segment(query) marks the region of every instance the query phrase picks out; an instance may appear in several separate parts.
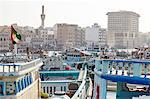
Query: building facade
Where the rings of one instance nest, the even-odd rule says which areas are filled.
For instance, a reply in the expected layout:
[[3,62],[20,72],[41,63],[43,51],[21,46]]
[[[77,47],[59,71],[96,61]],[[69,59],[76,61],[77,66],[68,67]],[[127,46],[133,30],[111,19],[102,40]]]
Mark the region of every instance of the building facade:
[[138,37],[139,43],[140,46],[139,47],[149,46],[150,48],[150,32],[146,32],[148,33],[139,33],[139,39]]
[[9,50],[11,46],[10,37],[10,31],[8,26],[0,26],[0,52],[4,52]]
[[[28,47],[33,51],[42,49],[45,50],[54,50],[55,44],[56,46],[55,42],[56,43],[54,39],[54,33],[52,28],[51,27],[43,28],[45,29],[41,28],[35,29],[35,28],[28,26],[23,27],[21,26],[16,25],[18,24],[13,24],[13,26],[18,33],[21,34],[21,40],[17,46],[17,52],[20,53],[26,53],[27,46]],[[10,37],[11,39],[11,30],[9,26],[0,26],[0,52],[7,52],[11,50],[12,50],[13,46]]]
[[[35,35],[35,29],[34,28],[29,26],[25,26],[24,28],[23,26],[21,30],[21,28],[17,29],[17,32],[20,33],[21,33],[22,40],[21,41],[18,45],[17,47],[18,49],[18,53],[26,53],[26,52],[27,47],[30,47],[32,43],[31,44],[31,40]],[[21,32],[19,32],[19,31],[20,31]]]
[[74,47],[81,47],[84,41],[85,41],[85,37],[84,30],[81,28],[77,26],[79,25],[73,24],[69,24],[64,23],[60,24],[55,24],[53,30],[54,28],[54,38],[56,39],[57,43],[57,47],[59,50],[64,49],[66,49]]
[[[88,48],[93,49],[96,44],[97,47],[97,45],[100,47],[98,48],[105,47],[107,44],[107,34],[106,29],[102,28],[101,29],[101,25],[100,27],[97,23],[93,23],[95,24],[90,27],[86,27],[85,31],[87,44]],[[98,44],[97,44],[94,42],[98,42]]]
[[34,37],[31,38],[31,42],[33,49],[37,49],[50,50],[54,50],[56,45],[55,43],[53,29],[51,28],[52,29],[43,28],[45,29],[39,28],[35,30],[37,31],[36,32],[34,36]]
[[108,44],[110,47],[121,48],[133,48],[137,46],[136,38],[138,37],[139,27],[139,16],[140,18],[139,14],[135,13],[136,12],[126,11],[120,11],[116,12],[109,12],[107,13],[108,17],[108,29],[107,40]]
[[107,45],[107,33],[106,29],[102,28],[99,30],[99,48],[106,47]]
[[98,41],[99,40],[98,36],[99,38],[99,30],[101,29],[101,25],[100,27],[97,23],[94,23],[91,27],[87,26],[89,27],[86,27],[85,31],[86,37],[85,39],[88,41]]

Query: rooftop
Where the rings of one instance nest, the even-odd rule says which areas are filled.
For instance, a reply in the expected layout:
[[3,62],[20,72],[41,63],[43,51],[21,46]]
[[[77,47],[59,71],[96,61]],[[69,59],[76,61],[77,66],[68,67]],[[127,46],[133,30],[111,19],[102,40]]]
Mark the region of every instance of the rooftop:
[[138,17],[140,17],[140,15],[135,12],[131,11],[120,10],[120,11],[109,12],[105,15],[108,15],[114,13],[126,13],[134,15]]
[[66,80],[77,80],[77,79],[79,75],[79,72],[81,71],[69,70],[60,70],[56,71],[40,71],[41,80],[44,81],[51,81]]

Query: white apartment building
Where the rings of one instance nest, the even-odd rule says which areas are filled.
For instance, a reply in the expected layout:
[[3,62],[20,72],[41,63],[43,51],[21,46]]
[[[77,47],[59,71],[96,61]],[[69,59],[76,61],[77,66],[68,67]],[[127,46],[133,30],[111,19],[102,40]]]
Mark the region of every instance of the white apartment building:
[[66,49],[74,47],[79,47],[77,48],[81,47],[83,42],[84,42],[85,38],[84,30],[81,28],[77,26],[79,25],[74,24],[70,24],[63,23],[59,24],[55,24],[53,30],[54,28],[54,37],[57,41],[57,47],[59,50]]
[[136,12],[126,11],[120,11],[116,12],[109,12],[107,13],[108,17],[108,27],[107,42],[110,47],[121,48],[133,48],[137,46],[137,42],[136,38],[138,37],[139,27],[139,16],[140,18],[139,14],[135,13]]
[[93,25],[90,27],[91,26],[86,27],[85,32],[86,35],[85,38],[87,41],[99,41],[99,30],[101,29],[101,25],[100,27],[97,23],[93,23],[95,24]]
[[107,34],[106,29],[102,28],[101,29],[101,25],[100,27],[97,23],[93,23],[95,24],[90,27],[86,27],[85,32],[86,36],[86,40],[89,46],[90,43],[89,49],[90,47],[92,50],[92,47],[95,47],[93,46],[97,44],[94,42],[98,42],[98,44],[99,48],[103,47],[107,45]]

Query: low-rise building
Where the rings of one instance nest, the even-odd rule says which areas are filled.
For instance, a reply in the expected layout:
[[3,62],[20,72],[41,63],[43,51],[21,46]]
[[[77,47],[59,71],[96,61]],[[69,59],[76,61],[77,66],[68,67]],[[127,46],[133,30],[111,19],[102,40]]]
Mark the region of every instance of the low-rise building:
[[10,35],[10,31],[8,26],[0,26],[0,52],[2,52],[9,51],[9,50],[11,46]]
[[55,24],[54,27],[54,38],[56,39],[57,43],[57,47],[59,50],[71,48],[75,47],[79,47],[78,48],[82,46],[85,40],[85,37],[84,30],[81,28],[77,26],[79,25],[73,24],[59,23],[61,24]]
[[[86,27],[85,30],[87,45],[87,47],[88,45],[90,49],[92,49],[98,45],[99,48],[104,47],[107,45],[107,34],[106,30],[107,29],[101,28],[101,26],[96,23],[93,23],[95,24],[90,27]],[[99,44],[96,44],[97,41]]]

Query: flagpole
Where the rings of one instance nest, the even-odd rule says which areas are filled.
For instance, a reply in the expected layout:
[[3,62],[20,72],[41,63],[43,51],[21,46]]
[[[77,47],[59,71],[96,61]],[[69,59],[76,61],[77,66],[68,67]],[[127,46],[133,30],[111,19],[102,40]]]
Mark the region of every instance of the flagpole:
[[17,44],[14,44],[14,55],[17,55]]
[[15,57],[16,59],[17,53],[17,44],[14,44],[13,53],[13,58],[14,64],[16,62]]
[[15,63],[15,54],[14,45],[12,44],[13,45],[12,54],[13,59],[13,63]]
[[[12,41],[11,45],[12,50],[11,48],[12,53],[13,63],[15,63],[15,56],[14,58],[15,54],[15,53],[13,41]],[[12,34],[12,24],[11,27],[10,32],[12,36]],[[11,41],[12,39],[12,38],[11,36]]]

